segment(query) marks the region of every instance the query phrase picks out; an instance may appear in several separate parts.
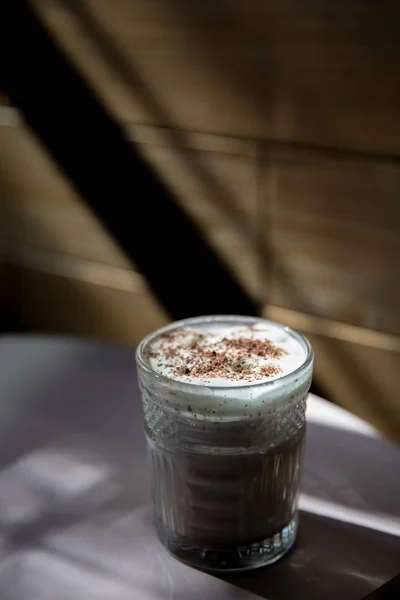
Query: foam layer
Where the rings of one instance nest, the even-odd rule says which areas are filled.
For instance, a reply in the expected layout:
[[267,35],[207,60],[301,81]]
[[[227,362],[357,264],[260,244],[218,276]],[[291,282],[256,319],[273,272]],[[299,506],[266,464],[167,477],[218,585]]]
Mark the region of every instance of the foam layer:
[[303,401],[310,387],[313,362],[312,350],[305,338],[279,324],[251,317],[229,316],[206,316],[177,322],[145,338],[140,345],[137,352],[140,385],[142,390],[145,414],[153,414],[156,406],[172,418],[190,418],[193,426],[195,421],[208,422],[208,426],[218,427],[223,423],[267,416],[273,423],[282,410],[304,411]]
[[162,334],[151,343],[147,350],[147,362],[152,369],[164,376],[177,381],[205,386],[222,387],[238,386],[264,382],[278,379],[298,369],[305,361],[306,353],[299,341],[282,327],[260,321],[251,326],[206,323],[201,326],[183,328]]

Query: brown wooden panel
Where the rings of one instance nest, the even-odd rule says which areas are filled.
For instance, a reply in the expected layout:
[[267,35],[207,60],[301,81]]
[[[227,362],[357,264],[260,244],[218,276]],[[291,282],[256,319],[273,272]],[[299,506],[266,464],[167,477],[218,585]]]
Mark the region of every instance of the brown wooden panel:
[[398,374],[400,367],[400,354],[388,352],[370,347],[360,346],[343,341],[327,338],[322,335],[308,334],[316,354],[315,371],[315,380],[330,399],[373,424],[383,433],[391,436],[400,441],[400,405],[398,399]]
[[[147,334],[168,322],[167,316],[157,302],[148,292],[119,289],[105,285],[99,285],[90,281],[90,266],[87,279],[70,277],[68,273],[64,276],[59,274],[14,266],[12,276],[14,287],[14,305],[16,310],[28,329],[36,331],[54,332],[135,345]],[[51,308],[48,304],[51,297]]]
[[[400,304],[400,239],[398,234],[400,227],[400,165],[350,159],[346,157],[324,156],[287,149],[285,154],[270,152],[264,174],[266,215],[263,223],[264,259],[267,268],[266,299],[273,304],[369,328],[396,333],[400,333],[400,321],[398,308]],[[274,281],[271,285],[271,263]]]
[[[127,130],[128,136],[138,141],[141,152],[175,194],[181,205],[198,224],[209,241],[251,293],[255,295],[259,292],[258,260],[255,235],[256,195],[256,152],[254,143],[239,140],[169,131],[152,128]],[[0,151],[0,183],[7,206],[14,246],[42,248],[117,267],[129,268],[130,264],[117,245],[75,192],[33,135],[24,127],[2,127],[1,133],[4,143]],[[131,200],[138,203],[148,200],[137,197]]]
[[76,13],[76,3],[69,4],[66,0],[35,0],[34,4],[48,25],[119,119],[182,129],[355,149],[372,152],[400,154],[400,71],[398,67],[400,56],[400,6],[397,0],[386,0],[384,4],[371,0],[336,0],[331,2],[304,0],[300,3],[289,0],[208,0],[201,2],[134,0],[87,0]]
[[0,149],[0,183],[3,211],[8,223],[7,236],[10,244],[16,247],[20,245],[51,249],[75,256],[121,267],[129,267],[129,263],[117,245],[110,237],[101,224],[81,200],[37,139],[24,127],[0,127],[0,134],[2,142]]
[[289,311],[276,306],[267,306],[264,313],[267,317],[302,331],[311,341],[315,354],[315,381],[328,398],[373,424],[384,433],[400,442],[400,406],[398,390],[398,375],[400,367],[400,339],[391,336],[308,316],[298,312]]

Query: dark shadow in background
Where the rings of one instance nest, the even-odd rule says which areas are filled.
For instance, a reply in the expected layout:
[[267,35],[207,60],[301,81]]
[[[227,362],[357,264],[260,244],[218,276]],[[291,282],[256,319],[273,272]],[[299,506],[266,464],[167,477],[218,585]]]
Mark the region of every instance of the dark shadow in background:
[[[24,330],[24,325],[20,315],[15,311],[14,298],[15,290],[12,281],[12,268],[9,262],[9,257],[0,257],[0,329],[0,333],[12,331],[15,332]],[[0,197],[2,192],[1,189],[1,180],[0,183]]]
[[[90,39],[95,42],[97,50],[130,88],[132,92],[139,101],[152,115],[158,127],[162,128],[163,137],[173,149],[187,149],[190,145],[187,132],[176,129],[168,112],[158,98],[146,84],[133,65],[120,50],[103,26],[86,4],[80,0],[61,0],[68,11],[74,14]],[[182,155],[182,159],[194,178],[204,186],[213,202],[224,211],[226,217],[248,240],[256,245],[256,241],[253,228],[244,217],[243,211],[233,203],[227,191],[217,178],[209,171],[202,161],[200,156],[194,152],[187,152]]]
[[[129,86],[133,95],[143,107],[151,113],[152,119],[162,131],[163,137],[173,149],[186,149],[190,146],[188,133],[176,128],[173,120],[162,102],[146,83],[132,61],[128,60],[100,21],[86,3],[79,0],[60,0],[67,10],[75,16],[87,35],[96,44],[96,49],[110,67],[115,70],[123,82]],[[199,152],[191,151],[181,152],[180,157],[193,178],[205,189],[207,195],[218,209],[222,211],[226,220],[247,242],[257,256],[256,261],[266,252],[262,238],[263,234],[260,225],[263,198],[256,197],[257,202],[255,219],[259,222],[250,221],[242,209],[233,202],[228,191],[205,165]],[[273,258],[269,255],[262,260],[262,265],[258,264],[258,270],[263,271],[259,273],[261,286],[266,272]],[[218,69],[221,82],[226,78],[226,71],[220,63],[218,55],[214,55],[214,68]],[[265,304],[269,289],[263,291],[259,290],[262,304]],[[272,72],[267,72],[271,79],[271,90],[274,89]],[[186,13],[187,7],[179,5],[178,10]],[[258,169],[259,157],[255,155],[254,160]],[[195,12],[200,18],[203,10],[198,6],[200,10]],[[266,73],[264,69],[263,73],[265,78]],[[258,180],[254,184],[258,186]]]
[[154,291],[173,318],[181,318],[195,314],[229,313],[244,314],[257,314],[257,308],[210,247],[206,244],[198,230],[178,207],[170,193],[163,187],[154,174],[124,138],[123,133],[57,48],[28,5],[22,0],[15,0],[3,16],[2,23],[5,30],[1,37],[4,44],[3,53],[13,58],[3,64],[3,86],[15,105],[21,108],[28,123],[41,138],[63,170],[147,279]]

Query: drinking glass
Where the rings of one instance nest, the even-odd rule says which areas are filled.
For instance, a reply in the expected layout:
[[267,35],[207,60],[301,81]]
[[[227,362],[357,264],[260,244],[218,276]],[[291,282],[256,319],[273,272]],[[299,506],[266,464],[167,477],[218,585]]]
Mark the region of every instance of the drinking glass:
[[[287,552],[295,541],[298,525],[298,502],[301,456],[306,427],[306,400],[312,377],[313,355],[311,345],[305,337],[287,327],[257,318],[214,316],[194,318],[176,322],[149,335],[140,344],[137,351],[137,364],[144,411],[145,430],[149,449],[156,530],[161,541],[174,556],[187,563],[206,570],[241,570],[254,568],[275,562]],[[199,329],[218,326],[254,327],[259,324],[295,339],[304,352],[304,360],[296,370],[276,379],[246,384],[234,382],[224,387],[177,381],[154,371],[147,356],[152,344],[159,336],[182,329]]]

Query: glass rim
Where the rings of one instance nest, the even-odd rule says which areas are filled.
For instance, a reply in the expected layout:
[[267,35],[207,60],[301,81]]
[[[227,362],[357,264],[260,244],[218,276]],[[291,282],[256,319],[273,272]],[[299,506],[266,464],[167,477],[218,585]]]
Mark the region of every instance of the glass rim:
[[[292,378],[307,368],[313,360],[314,354],[312,346],[308,339],[304,335],[289,327],[274,321],[255,316],[225,315],[207,315],[203,316],[191,317],[173,322],[152,332],[143,338],[137,347],[135,355],[137,365],[147,373],[158,380],[169,384],[173,384],[188,390],[192,390],[203,387],[210,388],[223,392],[229,390],[234,390],[254,388],[262,386],[268,386],[272,387]],[[201,324],[214,322],[229,322],[234,320],[248,323],[261,322],[281,329],[290,335],[303,346],[306,352],[304,360],[298,368],[280,377],[270,380],[259,381],[251,383],[228,385],[230,386],[217,386],[210,384],[205,385],[196,383],[181,381],[167,376],[160,373],[151,367],[144,359],[144,352],[147,346],[162,334],[181,328],[186,325]]]

